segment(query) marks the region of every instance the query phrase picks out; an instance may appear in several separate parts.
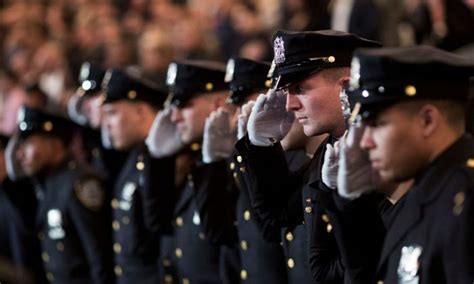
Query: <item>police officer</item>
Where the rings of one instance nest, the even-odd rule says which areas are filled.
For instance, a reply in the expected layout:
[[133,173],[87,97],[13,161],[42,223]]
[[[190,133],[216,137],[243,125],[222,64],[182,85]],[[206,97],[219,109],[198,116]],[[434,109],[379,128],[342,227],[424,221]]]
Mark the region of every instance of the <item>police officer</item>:
[[[229,164],[229,168],[233,172],[233,176],[235,181],[234,187],[237,191],[236,221],[238,232],[238,244],[241,262],[240,275],[242,282],[249,283],[262,283],[267,281],[273,283],[287,283],[287,277],[285,268],[283,251],[278,238],[268,241],[264,238],[257,220],[253,217],[254,213],[251,207],[251,202],[248,190],[250,185],[246,175],[242,175],[245,171],[245,167],[239,163],[240,158],[234,157]],[[242,105],[247,102],[257,97],[259,93],[269,88],[272,80],[267,78],[270,67],[270,63],[259,62],[243,58],[235,57],[228,60],[226,71],[225,81],[229,83],[230,95],[228,99],[229,102],[241,108],[239,112],[245,112],[248,110],[242,110]],[[229,134],[224,135],[225,131],[215,131],[216,140],[221,141],[229,140]],[[238,128],[237,138],[245,135],[246,130],[241,124]],[[235,135],[231,139],[231,151],[225,151],[230,155],[232,152],[236,137]],[[227,119],[226,123],[221,125],[230,125],[230,121]],[[214,117],[219,117],[217,111]],[[219,121],[215,118],[214,121]]]
[[355,53],[352,66],[351,86],[355,103],[354,114],[363,119],[363,124],[352,127],[339,152],[338,189],[338,203],[341,230],[352,235],[341,238],[346,257],[354,262],[361,259],[349,249],[356,244],[368,253],[375,248],[366,240],[377,236],[383,239],[383,231],[377,231],[376,226],[368,227],[365,236],[358,235],[348,222],[347,207],[352,207],[351,212],[358,212],[349,219],[354,223],[371,222],[378,217],[368,215],[368,209],[360,205],[360,199],[376,187],[370,173],[375,172],[383,182],[400,182],[414,178],[414,183],[404,198],[396,204],[395,216],[386,234],[382,249],[375,255],[379,256],[376,278],[365,280],[380,283],[470,283],[474,280],[473,268],[474,254],[472,243],[473,229],[473,139],[466,131],[466,106],[469,99],[469,77],[474,75],[474,61],[430,47],[420,47],[371,50],[362,50]]
[[82,140],[86,155],[86,159],[94,169],[103,174],[110,183],[113,183],[119,172],[123,163],[125,162],[126,154],[113,150],[110,144],[106,130],[101,124],[102,118],[101,103],[103,98],[101,84],[106,71],[98,66],[89,62],[84,62],[81,66],[78,80],[79,86],[76,92],[70,99],[68,103],[68,115],[73,121],[82,126],[81,131]]
[[[0,273],[0,280],[8,282],[16,282],[29,283],[34,281],[41,282],[47,280],[43,277],[42,264],[40,257],[39,243],[36,237],[34,226],[35,222],[37,202],[32,183],[25,179],[17,181],[13,181],[7,176],[4,151],[9,138],[0,134],[0,222],[0,257],[9,261],[10,265],[10,269],[6,269],[12,279],[3,278],[7,276]],[[2,264],[2,267],[7,268],[6,264]]]
[[[288,265],[294,270],[298,269],[299,281],[311,281],[308,257],[310,243],[317,243],[317,246],[311,245],[311,270],[314,280],[339,283],[343,281],[344,267],[339,257],[331,226],[321,207],[315,205],[321,194],[310,187],[311,184],[318,184],[321,180],[321,166],[323,162],[324,149],[329,141],[325,141],[314,153],[305,175],[295,180],[290,177],[279,142],[289,129],[293,118],[301,124],[306,135],[313,136],[327,133],[331,135],[331,141],[343,135],[345,127],[339,95],[349,78],[349,69],[352,52],[358,47],[379,46],[376,42],[369,41],[348,33],[327,30],[312,32],[277,32],[274,37],[274,61],[276,65],[275,89],[288,90],[288,96],[281,92],[271,91],[267,95],[259,97],[250,115],[248,125],[248,136],[238,142],[237,149],[245,161],[252,161],[251,167],[262,183],[261,188],[272,188],[271,192],[264,193],[260,199],[269,203],[267,213],[263,211],[259,216],[269,228],[275,225],[273,216],[280,216],[277,221],[300,225],[300,230],[305,236],[304,255],[296,259],[288,259]],[[297,199],[289,199],[291,192],[301,187],[301,197]],[[320,228],[312,230],[313,219],[325,221]],[[284,237],[294,240],[294,232]],[[260,161],[272,161],[270,165]],[[289,205],[288,200],[293,203]]]
[[41,257],[43,261],[47,279],[54,283],[111,283],[109,255],[107,248],[110,241],[106,223],[103,217],[104,213],[104,191],[98,178],[91,172],[78,166],[70,157],[68,148],[72,137],[72,124],[63,118],[45,113],[39,110],[25,107],[20,113],[18,129],[20,137],[20,146],[17,152],[17,156],[26,175],[34,178],[37,182],[37,195],[39,206],[36,221],[37,228],[42,250]]
[[151,157],[145,144],[145,140],[155,117],[162,106],[167,94],[161,90],[159,86],[154,85],[123,71],[112,69],[108,70],[102,83],[105,92],[103,100],[104,124],[110,136],[113,148],[120,151],[129,151],[129,155],[116,181],[113,196],[111,203],[112,209],[113,247],[115,263],[114,270],[118,283],[156,283],[160,281],[158,262],[159,252],[159,237],[160,231],[169,229],[170,225],[172,212],[176,199],[174,188],[174,181],[168,182],[169,178],[174,176],[174,158],[156,160]]
[[224,82],[225,66],[219,62],[201,61],[185,61],[171,63],[168,69],[167,80],[170,95],[168,101],[169,107],[161,116],[157,116],[157,136],[153,140],[156,146],[166,149],[168,155],[173,155],[177,153],[179,144],[188,145],[197,150],[199,155],[194,158],[192,168],[174,211],[174,239],[175,247],[172,261],[177,267],[180,283],[219,283],[231,281],[232,276],[225,269],[229,260],[222,253],[221,246],[232,242],[235,235],[235,229],[232,224],[233,214],[229,193],[226,189],[230,176],[225,160],[217,162],[211,161],[203,161],[200,145],[203,139],[205,122],[210,113],[223,105],[226,99],[228,85]]

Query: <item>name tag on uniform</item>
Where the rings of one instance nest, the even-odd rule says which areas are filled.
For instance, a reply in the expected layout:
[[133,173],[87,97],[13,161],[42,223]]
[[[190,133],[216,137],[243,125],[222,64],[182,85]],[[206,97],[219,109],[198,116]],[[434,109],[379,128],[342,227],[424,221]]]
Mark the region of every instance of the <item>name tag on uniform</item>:
[[199,213],[196,211],[195,210],[193,217],[193,223],[196,225],[200,225],[200,220],[201,222],[200,218]]
[[411,246],[405,246],[402,248],[400,260],[398,270],[397,269],[398,275],[398,283],[403,284],[419,284],[419,275],[418,275],[420,264],[420,257],[422,253],[422,247],[417,245]]
[[48,234],[49,238],[54,240],[59,239],[61,239],[65,237],[65,232],[62,226],[63,223],[61,211],[58,209],[52,209],[48,211],[47,216],[49,230],[48,228]]
[[132,205],[133,195],[137,189],[137,185],[133,182],[128,182],[123,186],[122,193],[122,199],[119,204],[120,209],[127,211],[129,210]]
[[135,183],[131,182],[127,182],[124,186],[122,192],[122,199],[119,204],[119,208],[125,211],[126,211],[130,210],[131,206],[131,203],[133,199],[133,196],[135,192],[137,187]]

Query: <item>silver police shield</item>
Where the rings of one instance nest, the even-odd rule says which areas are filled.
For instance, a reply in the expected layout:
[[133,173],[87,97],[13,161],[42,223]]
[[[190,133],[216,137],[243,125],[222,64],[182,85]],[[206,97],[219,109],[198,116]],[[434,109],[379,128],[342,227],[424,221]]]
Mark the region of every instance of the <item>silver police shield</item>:
[[274,60],[276,64],[280,64],[285,62],[285,51],[284,42],[282,37],[276,37],[274,41]]
[[49,238],[54,240],[59,239],[61,239],[65,237],[65,232],[62,226],[63,224],[62,215],[60,210],[58,209],[52,209],[47,212],[48,229],[48,234]]
[[419,279],[420,257],[423,250],[421,246],[417,245],[410,246],[404,246],[401,251],[401,255],[398,270],[397,269],[398,277],[398,284],[415,284],[419,283]]

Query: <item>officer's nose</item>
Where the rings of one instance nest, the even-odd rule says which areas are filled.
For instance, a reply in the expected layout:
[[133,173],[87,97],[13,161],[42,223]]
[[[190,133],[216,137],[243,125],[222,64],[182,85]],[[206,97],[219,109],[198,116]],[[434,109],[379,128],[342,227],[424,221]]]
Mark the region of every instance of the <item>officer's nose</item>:
[[178,107],[174,106],[173,106],[171,110],[171,122],[176,123],[182,120],[182,115],[181,111]]
[[293,94],[289,93],[287,93],[286,99],[287,97],[286,104],[286,110],[289,111],[297,111],[297,110],[301,109],[301,104],[297,96]]
[[360,142],[360,148],[367,151],[368,150],[375,148],[375,144],[372,137],[372,128],[369,126],[365,126],[363,132]]

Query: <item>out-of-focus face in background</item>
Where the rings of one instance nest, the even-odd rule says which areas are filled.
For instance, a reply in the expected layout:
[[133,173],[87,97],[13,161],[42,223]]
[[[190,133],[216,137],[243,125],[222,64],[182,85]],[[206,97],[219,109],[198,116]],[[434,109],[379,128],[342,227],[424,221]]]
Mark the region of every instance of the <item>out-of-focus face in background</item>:
[[129,149],[144,139],[141,135],[139,126],[142,124],[142,115],[137,103],[133,103],[122,100],[105,104],[102,106],[103,114],[103,124],[106,128],[110,136],[113,148],[117,150],[127,150]]

